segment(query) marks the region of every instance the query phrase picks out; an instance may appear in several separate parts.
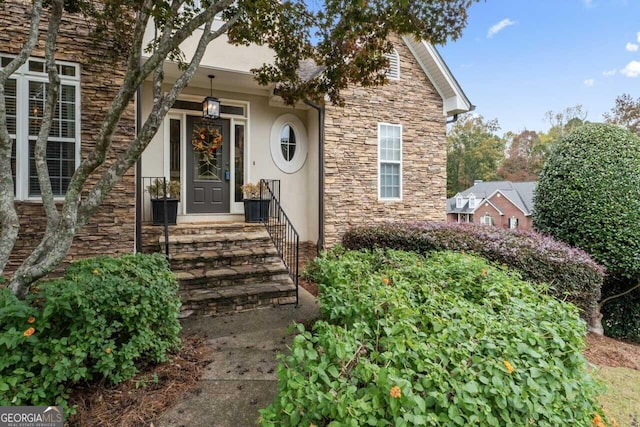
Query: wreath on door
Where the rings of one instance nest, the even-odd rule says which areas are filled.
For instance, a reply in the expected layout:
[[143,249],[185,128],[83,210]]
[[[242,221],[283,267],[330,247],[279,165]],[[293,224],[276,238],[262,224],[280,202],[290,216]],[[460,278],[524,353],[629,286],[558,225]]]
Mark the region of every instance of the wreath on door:
[[209,160],[215,155],[216,150],[222,147],[223,143],[223,139],[221,134],[216,127],[208,126],[203,126],[194,128],[192,143],[194,150],[200,153]]

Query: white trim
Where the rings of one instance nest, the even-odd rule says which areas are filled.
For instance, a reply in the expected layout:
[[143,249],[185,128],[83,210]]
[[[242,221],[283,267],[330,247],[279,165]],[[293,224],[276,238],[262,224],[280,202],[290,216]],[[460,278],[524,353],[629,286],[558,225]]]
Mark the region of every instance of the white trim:
[[[36,57],[29,57],[21,67],[13,74],[8,77],[16,80],[16,132],[13,136],[16,148],[16,183],[15,201],[42,202],[42,196],[29,196],[29,142],[31,138],[29,134],[29,82],[49,83],[48,75],[44,72],[29,71],[29,61],[44,63],[45,59]],[[56,61],[56,65],[74,67],[76,76],[59,75],[61,85],[74,87],[75,93],[75,116],[74,123],[75,138],[63,137],[48,137],[51,142],[74,142],[75,170],[79,167],[81,161],[82,129],[81,102],[82,98],[81,87],[81,72],[79,64],[65,61]],[[52,198],[57,201],[63,201],[66,195],[57,195]],[[15,55],[0,53],[0,57],[15,58]]]
[[[474,108],[472,105],[441,56],[431,44],[423,40],[417,40],[410,36],[402,36],[403,40],[443,100],[443,112],[445,116],[450,116],[470,111]],[[420,55],[419,50],[423,52],[433,65],[431,67],[426,64]]]
[[[378,122],[377,129],[378,160],[377,175],[378,201],[403,201],[403,129],[402,124],[397,124],[382,122]],[[400,160],[381,160],[381,147],[380,132],[382,126],[398,127],[400,131]],[[383,198],[381,195],[381,190],[382,188],[380,183],[381,173],[381,163],[399,164],[399,197],[395,198]]]
[[[304,165],[306,161],[308,152],[308,140],[306,128],[300,118],[292,114],[288,113],[280,116],[275,120],[272,126],[270,136],[270,150],[272,159],[275,165],[284,173],[291,174],[298,172]],[[296,136],[296,148],[292,159],[288,160],[282,155],[281,142],[281,137],[282,129],[287,125],[292,128]]]
[[471,209],[475,209],[478,203],[478,198],[477,200],[476,196],[472,193],[468,195],[469,203],[469,208]]
[[[225,98],[220,98],[221,105],[244,107],[244,116],[222,113],[219,118],[229,120],[230,125],[229,136],[230,149],[229,154],[229,169],[230,173],[229,190],[229,214],[199,214],[187,213],[186,195],[187,175],[186,161],[188,153],[187,116],[201,117],[201,111],[172,108],[165,117],[163,148],[163,168],[166,178],[170,176],[170,163],[168,124],[170,118],[178,118],[182,121],[181,130],[181,142],[181,162],[180,166],[181,196],[179,214],[183,216],[201,215],[225,215],[242,214],[244,210],[244,204],[235,202],[235,166],[234,162],[235,148],[235,124],[241,124],[245,126],[245,154],[244,183],[251,182],[248,178],[249,172],[248,162],[250,142],[249,130],[250,126],[250,102]],[[202,101],[202,97],[191,95],[179,95],[178,101],[198,102]]]
[[510,198],[501,191],[503,190],[498,189],[493,192],[488,198],[487,196],[487,201],[495,195],[499,193],[526,216],[530,216],[530,214],[529,214],[522,209]]
[[[487,213],[483,214],[480,219],[480,224],[486,226],[493,226],[495,223],[492,216]],[[489,219],[489,221],[486,220]]]
[[384,55],[389,61],[389,68],[385,70],[385,74],[388,80],[393,81],[399,81],[401,78],[401,65],[400,67],[401,62],[399,52],[394,47],[393,51]]

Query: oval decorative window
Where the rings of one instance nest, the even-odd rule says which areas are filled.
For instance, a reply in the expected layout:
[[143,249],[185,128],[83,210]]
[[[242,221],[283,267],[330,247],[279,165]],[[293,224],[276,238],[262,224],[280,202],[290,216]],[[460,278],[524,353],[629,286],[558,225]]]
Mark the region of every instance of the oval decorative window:
[[284,114],[276,119],[272,127],[270,144],[272,159],[279,169],[286,173],[294,173],[301,169],[306,160],[308,148],[307,147],[307,134],[305,126],[299,118],[292,114]]

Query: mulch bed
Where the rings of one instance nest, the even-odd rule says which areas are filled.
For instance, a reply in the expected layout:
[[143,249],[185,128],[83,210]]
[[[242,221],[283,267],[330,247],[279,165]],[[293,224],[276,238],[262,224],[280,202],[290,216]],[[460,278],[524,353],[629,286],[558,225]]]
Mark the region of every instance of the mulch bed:
[[299,278],[299,285],[306,290],[312,295],[317,298],[319,294],[318,290],[318,286],[314,283],[309,281],[302,278]]
[[591,333],[587,335],[587,348],[585,351],[585,355],[589,362],[598,366],[619,367],[623,367],[636,370],[640,370],[640,344],[630,343],[625,342],[606,337],[596,335]]
[[68,426],[112,426],[135,427],[149,426],[156,417],[179,399],[183,394],[196,386],[204,368],[211,361],[210,354],[202,338],[194,337],[183,338],[182,349],[166,363],[147,367],[132,379],[117,385],[91,384],[75,390],[72,395],[69,404],[77,406],[77,413],[68,419]]

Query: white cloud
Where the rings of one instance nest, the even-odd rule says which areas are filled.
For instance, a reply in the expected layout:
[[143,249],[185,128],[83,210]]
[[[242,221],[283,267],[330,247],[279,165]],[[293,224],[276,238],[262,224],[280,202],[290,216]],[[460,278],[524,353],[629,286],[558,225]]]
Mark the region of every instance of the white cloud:
[[593,1],[594,0],[583,0],[584,4],[587,8],[590,8],[594,6]]
[[617,70],[615,69],[610,69],[612,70],[607,70],[602,73],[602,75],[606,77],[610,77],[614,76],[617,72]]
[[489,29],[487,34],[487,38],[491,38],[504,29],[510,26],[514,26],[517,22],[512,20],[508,18],[502,20],[494,25]]
[[585,86],[590,87],[594,86],[595,82],[595,79],[587,79],[583,82]]
[[635,78],[640,76],[640,61],[631,61],[627,66],[620,71],[622,74],[626,76],[631,78]]
[[626,44],[626,50],[630,52],[636,52],[640,49],[640,45],[633,43],[630,42]]

